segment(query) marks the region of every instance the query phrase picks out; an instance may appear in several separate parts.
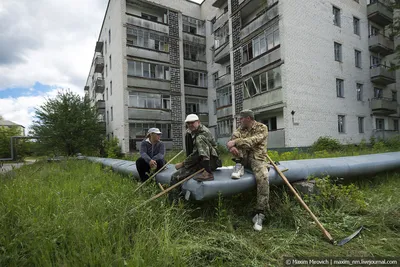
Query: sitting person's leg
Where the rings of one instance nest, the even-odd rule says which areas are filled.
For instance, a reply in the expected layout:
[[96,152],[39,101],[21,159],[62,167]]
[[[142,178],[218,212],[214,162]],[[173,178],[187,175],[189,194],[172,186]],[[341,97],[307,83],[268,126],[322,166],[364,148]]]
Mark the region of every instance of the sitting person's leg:
[[157,171],[158,171],[165,165],[165,161],[162,159],[158,159],[160,160],[156,160],[157,166],[156,172]]
[[199,175],[197,175],[194,180],[203,181],[213,180],[214,178],[212,171],[210,160],[211,158],[210,150],[210,146],[208,141],[205,137],[201,136],[198,136],[195,142],[200,162],[199,161],[200,168],[204,168],[205,171]]
[[146,163],[144,159],[140,157],[140,158],[137,159],[136,163],[136,167],[140,177],[140,180],[143,182],[147,180],[149,178],[147,174],[150,170],[150,167],[148,163]]

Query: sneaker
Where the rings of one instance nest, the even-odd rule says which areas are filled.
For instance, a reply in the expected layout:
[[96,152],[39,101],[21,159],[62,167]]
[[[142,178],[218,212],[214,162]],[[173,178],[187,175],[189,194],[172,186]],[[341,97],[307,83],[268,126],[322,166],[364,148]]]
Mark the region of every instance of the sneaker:
[[244,168],[242,164],[240,163],[236,163],[235,167],[234,168],[233,172],[231,176],[232,179],[240,179],[240,177],[244,175]]
[[256,215],[255,215],[253,219],[253,223],[254,223],[253,229],[257,231],[261,231],[262,229],[262,224],[265,218],[265,215],[261,213],[260,213]]
[[214,180],[214,177],[212,173],[208,173],[207,171],[203,171],[202,173],[194,177],[193,179],[200,182],[205,181],[210,181]]

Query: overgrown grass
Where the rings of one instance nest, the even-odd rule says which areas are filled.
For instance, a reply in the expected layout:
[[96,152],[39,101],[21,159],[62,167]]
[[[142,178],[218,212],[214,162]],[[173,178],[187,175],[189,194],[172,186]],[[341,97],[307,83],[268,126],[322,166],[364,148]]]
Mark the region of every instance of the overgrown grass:
[[112,172],[107,168],[84,161],[70,160],[57,163],[39,162],[2,175],[0,181],[0,266],[213,266],[282,266],[284,256],[398,256],[400,249],[400,199],[397,192],[400,185],[400,173],[386,173],[369,180],[360,180],[355,183],[367,205],[362,209],[357,205],[352,206],[352,198],[341,201],[341,193],[336,206],[320,205],[313,199],[307,199],[314,212],[334,238],[339,239],[348,235],[362,224],[367,228],[360,236],[343,247],[333,246],[327,242],[317,227],[284,187],[271,188],[271,211],[262,233],[252,230],[251,213],[255,203],[255,192],[249,192],[229,198],[221,198],[202,203],[191,203],[183,202],[175,206],[170,206],[163,197],[136,211],[130,212],[135,207],[158,192],[158,188],[153,184],[134,194],[132,192],[138,185],[135,181]]

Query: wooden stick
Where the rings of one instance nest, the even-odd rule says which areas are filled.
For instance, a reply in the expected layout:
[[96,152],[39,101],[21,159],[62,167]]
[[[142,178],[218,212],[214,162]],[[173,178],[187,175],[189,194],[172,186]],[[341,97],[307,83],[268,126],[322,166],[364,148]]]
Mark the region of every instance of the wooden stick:
[[170,163],[184,151],[185,150],[182,150],[176,155],[161,168],[144,182],[137,187],[133,193],[135,193],[137,191],[143,186],[147,183],[153,178],[160,172],[166,168],[169,163]]
[[159,182],[158,185],[163,192],[165,190],[161,184]]
[[290,183],[282,172],[277,166],[271,159],[268,154],[267,157],[270,162],[283,180],[286,184],[291,190],[293,192],[297,199],[304,208],[308,211],[312,218],[318,226],[322,231],[323,233],[329,240],[333,245],[334,241],[334,240],[329,233],[323,226],[319,221],[318,219],[313,213],[302,199],[300,196]]
[[135,208],[136,210],[150,202],[154,200],[167,193],[178,186],[187,181],[196,175],[204,171],[204,167],[196,172],[182,180],[172,186],[168,188],[144,202],[136,208]]

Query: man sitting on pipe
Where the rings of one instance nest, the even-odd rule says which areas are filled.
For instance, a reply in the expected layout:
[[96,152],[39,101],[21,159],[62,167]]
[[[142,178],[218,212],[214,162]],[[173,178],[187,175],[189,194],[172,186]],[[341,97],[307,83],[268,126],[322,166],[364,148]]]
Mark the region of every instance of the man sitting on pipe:
[[[222,166],[217,150],[217,144],[209,129],[201,123],[198,116],[194,114],[189,114],[186,119],[185,122],[187,126],[187,131],[185,136],[187,157],[183,162],[175,164],[176,171],[171,178],[171,186],[204,167],[204,171],[193,178],[199,182],[215,180],[212,171],[213,171]],[[170,201],[178,199],[180,189],[176,189],[170,192]]]

